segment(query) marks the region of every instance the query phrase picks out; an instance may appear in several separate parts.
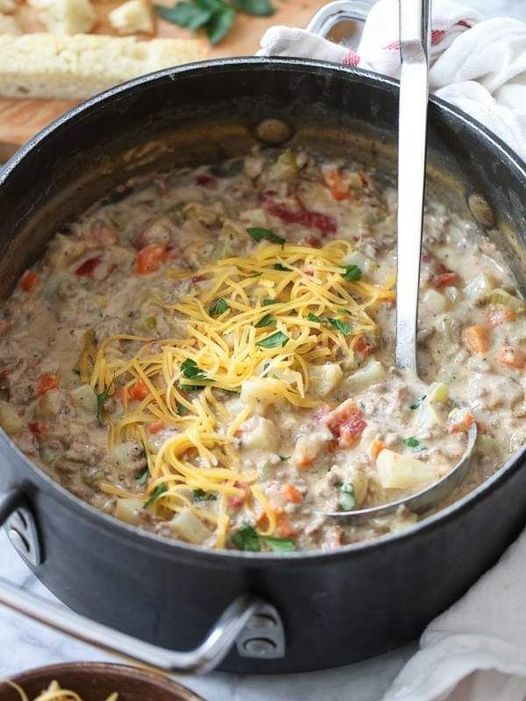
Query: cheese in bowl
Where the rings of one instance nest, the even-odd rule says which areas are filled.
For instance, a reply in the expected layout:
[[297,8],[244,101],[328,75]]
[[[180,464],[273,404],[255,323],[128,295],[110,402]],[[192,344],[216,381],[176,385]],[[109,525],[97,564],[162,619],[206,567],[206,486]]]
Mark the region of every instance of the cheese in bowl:
[[215,165],[137,178],[118,189],[53,238],[43,259],[24,274],[0,313],[0,424],[25,454],[81,499],[129,524],[200,546],[281,553],[299,549],[332,549],[411,525],[417,516],[404,509],[383,518],[337,522],[324,514],[388,503],[427,487],[448,473],[466,449],[466,432],[475,420],[480,431],[473,469],[453,499],[490,476],[524,441],[526,338],[525,306],[511,274],[495,246],[475,226],[434,201],[426,210],[419,340],[420,382],[392,368],[395,303],[395,192],[354,163],[329,162],[304,151],[271,150]]

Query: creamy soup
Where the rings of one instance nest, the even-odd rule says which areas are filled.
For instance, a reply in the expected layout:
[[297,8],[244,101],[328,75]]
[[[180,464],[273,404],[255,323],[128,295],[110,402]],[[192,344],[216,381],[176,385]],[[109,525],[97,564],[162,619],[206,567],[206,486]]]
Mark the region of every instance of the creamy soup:
[[429,486],[449,471],[466,449],[468,429],[476,420],[479,434],[473,469],[453,499],[480,483],[524,442],[526,339],[525,305],[498,250],[475,226],[433,201],[427,202],[419,327],[420,381],[393,369],[396,194],[354,163],[327,161],[306,152],[269,150],[218,165],[133,179],[54,236],[43,259],[23,274],[14,293],[0,310],[0,423],[25,454],[81,499],[129,524],[204,547],[279,552],[315,548],[330,549],[406,527],[418,518],[406,509],[381,518],[339,521],[325,514],[388,503]]

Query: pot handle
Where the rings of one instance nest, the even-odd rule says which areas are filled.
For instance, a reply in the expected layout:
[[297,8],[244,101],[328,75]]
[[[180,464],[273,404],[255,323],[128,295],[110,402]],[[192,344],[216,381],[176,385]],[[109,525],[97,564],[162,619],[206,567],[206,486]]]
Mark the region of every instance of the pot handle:
[[309,31],[319,36],[326,37],[331,30],[342,21],[352,20],[365,23],[368,14],[373,4],[373,0],[336,0],[324,6],[312,17],[306,28]]
[[[62,632],[106,650],[122,654],[141,662],[172,672],[185,673],[204,673],[213,669],[223,660],[235,643],[239,656],[263,659],[282,658],[285,653],[285,643],[281,619],[275,608],[258,597],[248,594],[240,596],[229,605],[217,620],[201,644],[191,651],[177,652],[148,643],[99,623],[20,588],[0,577],[0,604]],[[40,551],[38,543],[27,543],[33,538],[39,538],[35,520],[22,493],[16,489],[0,498],[0,526],[4,525],[14,546],[25,559],[31,559],[34,566],[39,564],[34,555]],[[26,553],[20,551],[20,543],[25,544]],[[33,558],[26,556],[29,551],[33,552]]]

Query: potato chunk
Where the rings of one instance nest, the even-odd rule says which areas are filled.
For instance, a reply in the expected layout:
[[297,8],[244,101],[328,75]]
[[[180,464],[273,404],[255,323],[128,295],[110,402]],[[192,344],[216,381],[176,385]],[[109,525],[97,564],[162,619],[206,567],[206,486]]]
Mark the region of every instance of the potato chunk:
[[136,498],[118,498],[115,511],[115,516],[120,520],[131,525],[137,525],[139,521],[139,514],[144,505],[144,500]]
[[194,514],[190,508],[185,508],[170,521],[172,527],[180,538],[190,543],[196,544],[200,544],[209,538],[211,534],[209,530],[201,520]]
[[318,397],[327,397],[338,387],[343,377],[343,372],[339,365],[335,363],[325,363],[327,364],[311,367],[309,370],[309,388],[312,394]]
[[380,361],[371,358],[363,367],[359,369],[346,379],[345,386],[349,391],[357,392],[363,390],[372,385],[381,382],[384,378],[386,374],[386,370]]
[[436,471],[424,462],[411,457],[397,453],[388,449],[384,449],[379,454],[376,460],[379,481],[384,489],[409,489],[428,484],[434,481],[438,478]]
[[22,422],[14,406],[5,401],[0,400],[0,425],[7,434],[12,437],[18,435],[22,429]]
[[280,440],[279,433],[273,421],[260,416],[253,416],[243,424],[243,433],[241,443],[244,448],[251,449],[265,449],[274,452],[277,450]]

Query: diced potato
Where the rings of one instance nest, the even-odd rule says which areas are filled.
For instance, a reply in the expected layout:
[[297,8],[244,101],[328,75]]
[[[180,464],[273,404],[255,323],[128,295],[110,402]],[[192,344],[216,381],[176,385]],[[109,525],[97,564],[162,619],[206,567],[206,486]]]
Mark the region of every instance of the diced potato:
[[298,166],[294,152],[290,150],[285,150],[278,158],[274,164],[270,167],[269,172],[272,179],[280,181],[286,181],[291,180],[297,176],[298,172]]
[[0,425],[7,434],[12,437],[18,435],[22,429],[22,422],[14,406],[5,401],[0,400]]
[[150,33],[154,32],[154,27],[150,9],[143,0],[128,0],[109,13],[108,18],[111,25],[119,34]]
[[279,388],[283,384],[271,378],[255,378],[242,382],[240,393],[240,398],[243,403],[261,402],[265,405],[280,400]]
[[506,306],[517,312],[525,311],[525,301],[513,295],[502,289],[498,288],[493,290],[490,296],[490,300],[492,304],[498,304]]
[[144,499],[132,498],[118,498],[115,511],[115,515],[119,520],[132,525],[136,525],[139,521],[139,515],[144,505]]
[[368,482],[368,478],[364,470],[357,465],[353,465],[352,470],[352,482],[354,489],[354,493],[356,500],[357,506],[361,506],[364,502],[367,496]]
[[52,419],[59,413],[64,403],[64,398],[62,394],[59,390],[53,389],[48,391],[39,398],[37,404],[37,411],[39,418],[46,419]]
[[314,366],[309,369],[309,388],[312,394],[318,397],[327,397],[333,392],[340,383],[343,377],[343,372],[339,365],[335,363],[328,363],[318,366]]
[[90,385],[85,384],[71,391],[71,396],[74,404],[78,407],[92,414],[95,414],[97,409],[97,397]]
[[347,390],[356,392],[364,389],[383,380],[386,374],[386,370],[380,361],[371,358],[366,364],[351,375],[345,380],[345,386]]
[[249,449],[263,449],[275,452],[279,446],[280,438],[277,428],[273,421],[260,416],[253,416],[241,426],[243,430],[241,441],[243,447]]
[[397,453],[388,449],[384,449],[379,454],[376,461],[379,481],[384,489],[409,489],[428,484],[436,480],[438,476],[436,472],[426,463],[415,458]]
[[448,391],[448,387],[445,383],[436,382],[431,385],[427,398],[428,401],[433,402],[446,403],[449,398]]
[[447,303],[447,299],[443,294],[432,288],[429,288],[425,293],[422,299],[424,305],[431,313],[436,314],[442,313],[446,309]]
[[204,523],[194,514],[190,508],[184,508],[170,521],[171,525],[181,539],[194,544],[201,544],[210,537],[211,533]]
[[57,234],[52,240],[46,252],[46,258],[52,269],[62,269],[68,266],[75,261],[79,259],[85,253],[85,244],[79,241],[76,241],[69,237],[62,234]]
[[138,442],[128,441],[117,445],[111,451],[109,455],[110,461],[119,469],[126,471],[130,471],[136,468],[139,461],[143,459],[143,448]]
[[464,289],[465,296],[474,301],[483,301],[489,297],[496,284],[493,279],[485,273],[481,273],[475,277],[468,283]]
[[420,429],[443,425],[445,422],[445,417],[437,410],[436,405],[440,402],[436,402],[434,407],[433,402],[426,400],[422,402],[416,413],[415,420],[416,424]]
[[297,438],[296,444],[291,459],[293,464],[301,469],[308,469],[313,463],[320,452],[333,437],[329,429],[325,428],[324,430],[315,431],[309,434],[301,435]]

